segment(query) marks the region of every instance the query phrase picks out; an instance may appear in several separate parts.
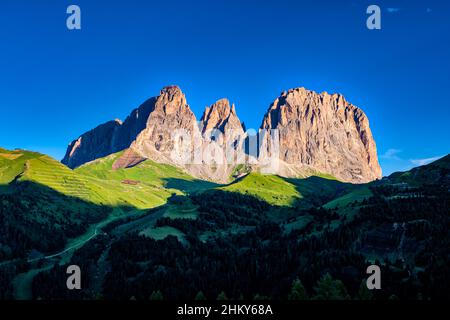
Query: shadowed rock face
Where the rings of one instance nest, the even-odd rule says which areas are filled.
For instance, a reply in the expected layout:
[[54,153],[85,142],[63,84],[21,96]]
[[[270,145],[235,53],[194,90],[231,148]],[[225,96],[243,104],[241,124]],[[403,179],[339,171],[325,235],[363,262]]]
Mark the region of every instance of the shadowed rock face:
[[[62,162],[72,168],[122,150],[128,149],[113,165],[114,169],[131,167],[146,159],[179,166],[195,177],[225,183],[236,165],[223,158],[229,156],[216,151],[226,149],[236,151],[235,158],[242,156],[246,136],[243,125],[237,116],[235,108],[227,99],[221,99],[206,109],[199,123],[191,110],[182,91],[176,86],[170,86],[162,89],[159,96],[150,99],[133,111],[123,124],[118,120],[108,122],[86,133],[71,143]],[[381,170],[378,162],[375,143],[370,130],[368,120],[363,111],[346,101],[342,95],[324,93],[320,94],[301,88],[286,91],[271,105],[262,122],[261,129],[268,130],[277,129],[280,137],[279,152],[276,162],[280,164],[273,173],[288,177],[301,176],[308,173],[320,172],[330,174],[343,181],[360,183],[370,181],[381,177]],[[270,164],[274,162],[273,143],[267,138],[263,138],[258,151],[260,163],[266,162]],[[173,157],[176,139],[183,139],[182,134],[189,136],[192,144],[183,145],[183,152],[190,154],[192,161],[182,162]],[[212,163],[194,159],[198,154],[213,153],[216,158]],[[263,171],[260,164],[253,164],[252,169]],[[221,163],[215,163],[217,159],[223,159]],[[214,137],[220,132],[219,138]]]
[[[330,174],[343,181],[358,183],[371,181],[381,177],[381,169],[378,162],[376,147],[369,125],[369,121],[363,111],[345,100],[343,96],[338,94],[318,93],[301,88],[296,88],[284,93],[273,102],[265,116],[261,126],[262,129],[278,129],[280,138],[279,154],[280,160],[291,166],[307,166],[321,172]],[[270,146],[265,145],[265,152],[270,152]]]
[[147,120],[150,113],[154,108],[155,98],[151,98],[145,102],[138,108],[132,111],[131,113],[123,123],[119,120],[110,121],[99,126],[85,133],[77,139],[70,143],[65,156],[61,162],[71,168],[75,168],[83,164],[94,160],[128,148],[132,142],[136,139],[137,135],[146,127]]
[[118,146],[113,144],[113,137],[117,137],[117,132],[121,126],[120,121],[109,121],[84,134],[76,140],[72,141],[69,145],[64,158],[61,162],[71,168],[75,168],[85,163],[107,155],[117,151],[121,150]]

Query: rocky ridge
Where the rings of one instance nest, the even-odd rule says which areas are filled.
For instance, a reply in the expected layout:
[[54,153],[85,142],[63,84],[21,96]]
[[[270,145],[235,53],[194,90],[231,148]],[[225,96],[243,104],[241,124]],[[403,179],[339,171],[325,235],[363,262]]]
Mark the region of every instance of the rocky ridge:
[[[149,99],[131,113],[123,123],[117,120],[108,122],[84,134],[70,144],[62,162],[72,168],[122,150],[126,150],[123,154],[113,165],[114,169],[131,167],[147,159],[180,167],[197,178],[224,183],[229,181],[231,174],[238,164],[245,162],[254,170],[289,177],[303,176],[319,172],[329,174],[343,181],[357,183],[372,181],[381,177],[381,169],[378,163],[376,148],[367,117],[362,110],[348,102],[339,94],[318,93],[302,88],[292,89],[281,94],[270,106],[262,122],[258,136],[260,143],[255,155],[249,156],[247,145],[251,138],[247,136],[244,126],[238,118],[235,107],[226,99],[222,99],[206,108],[199,122],[191,110],[181,89],[176,86],[169,86],[162,89],[159,96]],[[271,139],[268,132],[276,132],[276,140]]]
[[[296,88],[282,93],[271,105],[263,120],[261,128],[266,130],[277,129],[279,134],[279,150],[276,150],[282,163],[280,171],[287,169],[291,171],[303,167],[308,167],[323,173],[327,173],[343,181],[362,183],[381,178],[381,169],[378,161],[376,145],[370,129],[368,118],[362,110],[350,103],[340,94],[317,93],[303,88]],[[271,154],[271,146],[265,141],[262,148],[264,152]]]

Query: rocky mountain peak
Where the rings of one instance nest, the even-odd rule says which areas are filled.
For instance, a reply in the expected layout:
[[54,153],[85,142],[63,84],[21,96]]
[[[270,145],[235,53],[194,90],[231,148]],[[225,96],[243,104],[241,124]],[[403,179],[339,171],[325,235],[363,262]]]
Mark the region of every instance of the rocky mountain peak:
[[160,90],[160,96],[164,96],[166,95],[171,99],[169,100],[173,100],[173,97],[179,96],[183,95],[183,94],[179,86],[175,85],[168,85],[170,86],[166,86]]
[[[315,170],[331,174],[341,180],[351,182],[367,182],[381,177],[381,169],[378,162],[375,142],[372,135],[367,117],[362,110],[350,103],[340,94],[317,93],[303,88],[296,88],[282,93],[271,105],[262,122],[261,129],[278,129],[280,140],[279,150],[280,160],[291,166],[307,166]],[[265,152],[270,154],[270,150],[264,150]],[[269,148],[267,144],[263,148]]]
[[166,114],[172,114],[180,111],[181,109],[188,108],[185,96],[181,90],[178,86],[167,86],[160,91],[160,95],[156,98],[155,110],[162,110]]
[[231,107],[229,100],[225,98],[219,100],[211,106],[206,108],[202,116],[200,121],[201,123],[202,133],[205,133],[206,131],[215,129],[219,130],[223,133],[228,130],[235,130],[243,134],[244,131],[241,122],[237,116],[234,104]]
[[[369,125],[368,118],[362,110],[348,102],[341,94],[318,93],[304,88],[294,88],[281,93],[270,106],[262,122],[257,148],[252,142],[257,138],[246,136],[244,127],[237,115],[235,107],[226,99],[221,99],[205,109],[199,124],[188,104],[184,94],[178,86],[169,86],[162,89],[159,96],[149,99],[131,113],[123,123],[117,120],[108,122],[84,134],[70,144],[65,157],[62,162],[73,168],[88,162],[122,150],[128,149],[114,164],[114,169],[129,167],[147,159],[179,166],[198,178],[226,182],[236,163],[235,159],[252,158],[252,165],[255,170],[268,166],[266,173],[274,173],[284,176],[295,177],[307,172],[320,172],[330,174],[343,181],[352,182],[367,182],[381,177],[381,170],[378,162],[375,143]],[[213,156],[213,164],[204,161],[202,156],[206,154]],[[186,139],[191,141],[180,148],[178,144]],[[277,142],[271,138],[275,130]],[[215,129],[219,130],[222,134],[217,136]],[[188,163],[185,156],[178,158],[180,154],[187,155]]]
[[179,87],[175,86],[169,86],[162,89],[159,96],[155,99],[155,107],[149,115],[145,127],[137,136],[130,147],[135,154],[161,162],[172,163],[171,154],[174,148],[176,136],[188,135],[192,140],[197,139],[200,135],[196,118],[194,114],[187,103],[185,96]]

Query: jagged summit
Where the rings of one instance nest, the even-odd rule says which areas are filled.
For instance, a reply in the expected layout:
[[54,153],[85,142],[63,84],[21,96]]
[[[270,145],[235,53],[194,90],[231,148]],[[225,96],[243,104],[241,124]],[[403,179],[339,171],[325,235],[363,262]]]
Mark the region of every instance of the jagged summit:
[[229,100],[225,98],[219,100],[211,106],[206,108],[200,120],[201,123],[202,133],[204,133],[209,130],[215,129],[220,130],[223,134],[227,130],[236,130],[244,132],[242,124],[238,117],[236,113],[235,105],[234,104],[230,106]]
[[[378,162],[375,142],[370,129],[368,119],[362,110],[346,101],[342,95],[338,94],[319,93],[303,88],[296,88],[282,93],[270,106],[262,122],[261,129],[278,129],[280,137],[280,160],[292,166],[306,165],[322,172],[328,173],[344,181],[353,182],[367,182],[381,177],[381,169]],[[270,147],[268,146],[266,151],[270,153]]]
[[170,85],[163,87],[160,92],[160,95],[167,94],[171,96],[179,95],[183,94],[180,87],[176,85]]
[[[226,99],[221,99],[206,108],[199,122],[187,103],[185,95],[178,86],[171,85],[163,88],[159,95],[148,100],[132,112],[123,123],[119,121],[110,121],[86,133],[71,143],[62,162],[73,168],[98,158],[123,150],[128,149],[114,165],[115,169],[128,167],[147,159],[179,166],[198,178],[217,181],[226,181],[236,164],[225,162],[222,166],[201,161],[190,164],[182,163],[173,157],[174,152],[190,153],[194,159],[196,154],[213,153],[216,161],[225,157],[217,148],[231,147],[233,151],[242,152],[245,140],[249,141],[242,122],[238,118],[235,107]],[[302,87],[285,91],[269,106],[261,125],[259,132],[277,130],[279,137],[279,145],[277,151],[267,135],[259,134],[262,140],[258,145],[258,161],[269,163],[275,161],[280,163],[279,168],[272,172],[283,176],[296,176],[303,172],[320,172],[330,174],[343,181],[360,183],[374,180],[381,177],[381,169],[378,162],[375,142],[372,135],[367,117],[362,110],[350,103],[340,94],[318,93]],[[174,139],[183,139],[182,135],[188,135],[192,143],[183,150],[178,150]],[[213,139],[210,133],[216,129],[222,133],[219,139]],[[252,163],[252,168],[259,171],[258,164]],[[212,168],[218,169],[212,173]]]
[[155,109],[162,108],[165,114],[171,114],[176,112],[181,109],[185,108],[189,109],[189,105],[188,107],[185,96],[179,87],[174,85],[164,87],[161,91],[159,95],[156,100]]

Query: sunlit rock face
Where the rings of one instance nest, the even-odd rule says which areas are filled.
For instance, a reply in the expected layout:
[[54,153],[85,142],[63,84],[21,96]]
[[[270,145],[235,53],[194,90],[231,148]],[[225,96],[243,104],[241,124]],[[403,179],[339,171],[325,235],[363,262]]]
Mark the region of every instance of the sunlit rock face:
[[156,99],[155,107],[149,116],[146,127],[137,137],[130,147],[134,153],[155,161],[175,165],[183,168],[187,172],[197,178],[219,182],[228,182],[231,174],[236,164],[237,157],[234,153],[239,150],[243,152],[241,147],[244,139],[244,131],[241,123],[236,114],[235,108],[225,99],[221,99],[206,109],[199,123],[186,101],[185,94],[176,86],[171,86],[163,89]]
[[[303,167],[332,175],[341,180],[354,183],[362,183],[381,178],[381,170],[377,156],[376,145],[371,132],[368,119],[362,110],[348,102],[339,94],[318,93],[302,88],[296,88],[283,93],[272,103],[263,120],[261,128],[266,130],[277,129],[279,136],[279,157],[282,163],[282,175],[290,175],[296,172],[295,167]],[[270,153],[270,145],[264,143],[262,153]]]
[[113,169],[127,168],[138,164],[146,159],[177,166],[197,178],[219,182],[228,182],[236,166],[245,164],[247,169],[289,177],[303,177],[319,173],[329,174],[343,181],[358,183],[368,182],[381,177],[381,170],[377,158],[376,147],[367,118],[363,111],[345,100],[343,96],[338,94],[318,93],[302,88],[292,89],[282,94],[270,105],[257,135],[248,135],[236,112],[236,108],[226,99],[221,99],[206,108],[199,122],[191,110],[181,89],[176,86],[169,86],[162,89],[159,95],[148,100],[132,112],[123,123],[118,120],[107,122],[84,134],[71,143],[62,162],[72,168],[119,151],[126,150],[113,165]]

